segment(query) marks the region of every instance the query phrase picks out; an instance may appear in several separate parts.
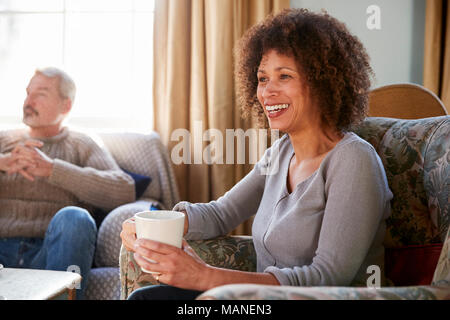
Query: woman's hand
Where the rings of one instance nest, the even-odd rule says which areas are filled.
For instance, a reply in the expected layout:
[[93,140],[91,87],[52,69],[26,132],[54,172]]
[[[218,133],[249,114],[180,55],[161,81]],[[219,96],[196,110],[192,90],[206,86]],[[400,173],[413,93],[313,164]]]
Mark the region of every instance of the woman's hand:
[[135,218],[133,217],[123,222],[122,226],[122,230],[120,234],[120,236],[122,239],[122,243],[127,250],[130,251],[134,252],[135,250],[134,248],[136,240],[136,235]]
[[[137,238],[136,233],[135,218],[133,217],[123,222],[122,226],[122,230],[120,234],[121,240],[122,238],[122,243],[128,251],[130,251],[134,252],[135,250],[134,245],[135,247],[135,242]],[[187,214],[185,210],[182,210],[183,213],[185,213],[185,220],[183,236],[187,233],[189,224]]]
[[[173,246],[150,240],[142,239],[138,239],[135,243],[135,252],[134,257],[137,263],[144,269],[159,273],[159,281],[172,286],[187,289],[203,291],[207,289],[208,285],[207,281],[208,277],[207,275],[210,270],[210,266],[206,264],[183,239],[182,249]],[[156,261],[156,263],[149,262],[146,258]]]

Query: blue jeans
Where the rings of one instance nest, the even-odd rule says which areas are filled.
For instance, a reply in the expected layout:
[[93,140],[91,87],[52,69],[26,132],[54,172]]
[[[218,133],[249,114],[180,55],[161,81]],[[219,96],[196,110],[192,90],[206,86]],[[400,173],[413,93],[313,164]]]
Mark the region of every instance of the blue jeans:
[[52,219],[47,229],[44,239],[38,238],[31,238],[21,237],[0,239],[0,263],[9,268],[23,268],[78,272],[82,277],[81,287],[77,287],[77,298],[82,300],[87,284],[87,278],[91,268],[95,249],[97,230],[95,222],[89,213],[84,209],[72,206],[68,206],[58,211]]

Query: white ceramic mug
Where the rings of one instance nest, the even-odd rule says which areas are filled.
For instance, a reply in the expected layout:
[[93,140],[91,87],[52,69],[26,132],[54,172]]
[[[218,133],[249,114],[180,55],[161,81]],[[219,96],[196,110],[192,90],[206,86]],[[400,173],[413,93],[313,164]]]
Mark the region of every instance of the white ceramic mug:
[[[183,212],[159,210],[152,211],[143,211],[135,214],[136,235],[138,239],[142,238],[156,241],[181,248],[184,228],[185,215]],[[145,269],[141,268],[143,272],[152,273],[157,273]],[[151,262],[156,263],[152,259],[146,259]]]

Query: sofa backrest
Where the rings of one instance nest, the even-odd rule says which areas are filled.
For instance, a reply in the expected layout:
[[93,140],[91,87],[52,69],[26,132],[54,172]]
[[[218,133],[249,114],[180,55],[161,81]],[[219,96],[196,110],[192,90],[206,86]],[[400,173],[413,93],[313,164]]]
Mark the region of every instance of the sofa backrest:
[[150,177],[152,180],[140,199],[158,200],[164,209],[172,209],[175,204],[179,201],[179,195],[175,177],[167,149],[162,143],[159,136],[155,131],[149,134],[129,133],[103,133],[98,135],[106,147],[121,168],[131,172]]
[[387,220],[387,226],[385,242],[387,249],[409,245],[419,245],[443,242],[450,222],[449,208],[450,150],[450,115],[412,120],[375,117],[368,117],[355,131],[358,135],[372,144],[381,158],[385,168],[389,186],[394,195],[391,204],[391,215]]

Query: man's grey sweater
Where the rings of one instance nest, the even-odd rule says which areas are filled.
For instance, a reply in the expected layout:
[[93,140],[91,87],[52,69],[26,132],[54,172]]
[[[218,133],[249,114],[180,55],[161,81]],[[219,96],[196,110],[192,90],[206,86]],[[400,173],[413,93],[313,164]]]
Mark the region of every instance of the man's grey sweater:
[[[120,169],[110,154],[103,149],[87,135],[64,128],[60,134],[50,138],[40,139],[44,144],[40,150],[54,160],[53,171],[49,178],[36,177],[34,182],[27,180],[20,174],[9,175],[3,172],[0,173],[0,238],[13,237],[44,237],[46,230],[51,219],[59,209],[71,205],[80,206],[88,209],[99,208],[106,210],[110,210],[122,204],[135,201],[134,180]],[[16,145],[30,138],[26,130],[21,130],[0,131],[0,153],[7,153],[12,151]]]
[[[186,209],[190,226],[185,239],[206,239],[226,234],[256,213],[252,228],[252,234],[257,256],[257,272],[271,272],[282,285],[305,286],[329,286],[366,285],[368,265],[378,265],[382,271],[384,267],[384,252],[383,241],[385,233],[385,219],[390,215],[390,201],[392,197],[381,161],[373,147],[353,133],[348,133],[326,156],[318,169],[310,177],[298,184],[292,192],[288,194],[287,183],[289,164],[294,152],[289,138],[286,134],[270,147],[251,172],[218,200],[203,204],[180,203],[175,206],[174,210]],[[270,165],[277,170],[271,174],[267,174]],[[384,283],[384,273],[381,272],[381,284]]]

